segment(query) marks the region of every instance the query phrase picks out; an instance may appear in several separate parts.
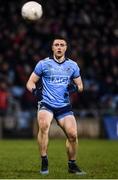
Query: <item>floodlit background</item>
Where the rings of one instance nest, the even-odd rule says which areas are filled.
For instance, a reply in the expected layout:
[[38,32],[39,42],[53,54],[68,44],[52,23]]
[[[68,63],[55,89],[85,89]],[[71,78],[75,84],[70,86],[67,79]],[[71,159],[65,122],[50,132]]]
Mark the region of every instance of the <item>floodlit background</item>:
[[[82,94],[74,93],[71,98],[75,114],[78,124],[78,131],[79,137],[102,138],[107,138],[118,139],[118,57],[118,12],[115,0],[100,1],[98,0],[48,0],[36,1],[42,4],[44,13],[42,17],[39,21],[34,23],[25,21],[21,16],[21,7],[27,1],[12,1],[14,0],[7,1],[0,1],[0,138],[31,138],[37,135],[36,112],[37,106],[36,102],[37,100],[26,90],[25,85],[36,63],[41,60],[41,59],[50,55],[50,42],[55,34],[59,34],[65,37],[69,40],[68,56],[77,62],[81,69],[81,74],[84,84],[84,91]],[[51,128],[50,136],[63,136],[63,134],[54,121]]]
[[[0,0],[0,179],[49,179],[65,179],[75,179],[79,178],[90,179],[96,179],[100,178],[107,179],[118,179],[118,103],[118,9],[116,5],[117,0],[107,0],[103,1],[97,0],[42,0],[37,2],[41,3],[44,11],[42,18],[37,22],[26,22],[21,16],[21,6],[28,1],[20,0]],[[68,56],[78,63],[81,69],[81,74],[84,84],[84,91],[82,94],[74,93],[71,97],[74,112],[77,120],[78,128],[79,148],[77,152],[77,162],[81,169],[87,172],[87,176],[79,177],[73,174],[69,174],[67,168],[67,158],[65,148],[65,137],[62,131],[57,125],[55,119],[51,126],[48,156],[49,158],[49,175],[42,177],[39,173],[40,164],[39,155],[36,137],[37,135],[37,123],[36,119],[37,103],[37,99],[32,96],[25,88],[27,81],[37,62],[51,54],[50,47],[50,43],[55,34],[59,34],[67,38],[69,42],[68,52]]]

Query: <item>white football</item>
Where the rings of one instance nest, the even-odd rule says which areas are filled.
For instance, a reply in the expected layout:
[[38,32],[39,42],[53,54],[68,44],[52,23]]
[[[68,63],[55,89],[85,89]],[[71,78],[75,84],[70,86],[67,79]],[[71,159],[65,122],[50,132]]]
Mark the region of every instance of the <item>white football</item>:
[[41,4],[38,3],[34,1],[28,1],[30,2],[26,2],[22,7],[21,12],[23,18],[29,20],[33,21],[38,20],[40,19],[43,13],[42,7]]

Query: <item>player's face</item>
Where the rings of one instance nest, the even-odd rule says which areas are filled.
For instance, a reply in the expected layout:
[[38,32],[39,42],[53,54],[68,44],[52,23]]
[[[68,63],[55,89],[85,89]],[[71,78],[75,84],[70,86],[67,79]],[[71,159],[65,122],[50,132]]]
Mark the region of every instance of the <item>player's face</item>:
[[53,55],[58,58],[60,58],[64,56],[67,49],[67,44],[65,40],[57,39],[55,40],[54,41],[52,47]]

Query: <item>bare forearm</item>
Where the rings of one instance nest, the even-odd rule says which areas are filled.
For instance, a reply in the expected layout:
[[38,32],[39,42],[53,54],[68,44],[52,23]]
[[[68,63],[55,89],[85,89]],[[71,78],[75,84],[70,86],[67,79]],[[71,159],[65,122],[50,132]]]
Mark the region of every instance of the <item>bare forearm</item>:
[[39,79],[39,77],[34,73],[32,73],[31,76],[30,76],[28,81],[27,82],[26,86],[29,91],[32,92],[32,90],[36,88],[36,84]]
[[78,89],[78,92],[83,92],[84,87],[83,89],[83,83],[81,77],[77,77],[79,78],[74,79],[74,81]]
[[78,92],[83,92],[83,84],[77,86],[78,90]]
[[35,83],[31,81],[28,81],[26,85],[27,88],[31,93],[33,88],[34,90],[36,87]]

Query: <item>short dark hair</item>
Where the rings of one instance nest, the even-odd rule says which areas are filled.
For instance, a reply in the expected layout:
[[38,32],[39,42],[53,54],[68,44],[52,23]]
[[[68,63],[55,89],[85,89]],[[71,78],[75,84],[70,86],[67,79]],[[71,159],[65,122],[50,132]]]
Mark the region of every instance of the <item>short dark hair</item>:
[[64,40],[68,45],[68,41],[67,38],[66,38],[63,36],[59,35],[55,35],[53,38],[52,43],[53,45],[53,42],[57,39]]
[[[52,46],[54,41],[57,39],[64,40],[66,43],[68,47],[66,51],[66,56],[70,55],[69,54],[70,46],[69,41],[65,36],[57,35],[53,35],[52,37],[51,35],[50,44],[49,42],[49,47],[51,47]],[[50,56],[52,56],[52,49],[50,52]]]

